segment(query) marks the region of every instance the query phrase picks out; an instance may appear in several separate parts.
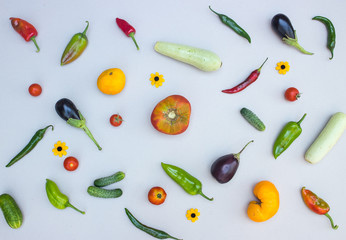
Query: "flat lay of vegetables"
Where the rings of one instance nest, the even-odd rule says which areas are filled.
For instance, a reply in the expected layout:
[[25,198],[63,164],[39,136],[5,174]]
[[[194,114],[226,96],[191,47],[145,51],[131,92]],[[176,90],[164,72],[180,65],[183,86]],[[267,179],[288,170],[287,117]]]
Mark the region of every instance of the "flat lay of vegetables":
[[[0,191],[0,228],[4,239],[32,238],[33,225],[42,231],[38,238],[68,239],[75,238],[82,239],[108,237],[116,239],[257,239],[342,239],[346,218],[343,213],[345,156],[344,135],[346,128],[345,99],[346,82],[343,71],[343,22],[346,16],[332,8],[335,4],[321,5],[322,0],[318,0],[312,5],[294,0],[287,5],[278,3],[280,10],[267,3],[205,3],[196,1],[179,8],[173,4],[139,2],[134,5],[127,2],[110,1],[101,5],[94,3],[95,10],[91,13],[89,3],[64,4],[62,8],[51,4],[21,3],[6,3],[2,12],[4,16],[2,51],[0,58],[3,68],[0,74],[3,81],[1,129],[2,135],[0,157],[2,161]],[[41,54],[35,54],[21,45],[18,34],[27,42],[32,41],[39,52],[37,41],[38,32],[32,24],[23,19],[5,15],[21,15],[40,29]],[[328,188],[328,203],[305,186]],[[319,218],[305,211],[306,207],[318,215],[325,215],[331,224],[318,226]],[[297,32],[306,38],[313,53],[301,47]],[[84,24],[78,33],[69,35],[71,25]],[[331,219],[329,202],[333,206],[338,225]],[[78,64],[69,64],[79,59],[88,46],[88,52]],[[346,7],[346,3],[339,2],[337,8]],[[339,45],[334,54],[337,36]],[[280,236],[269,231],[275,228]],[[90,139],[79,137],[86,134]],[[60,66],[55,63],[60,57]]]

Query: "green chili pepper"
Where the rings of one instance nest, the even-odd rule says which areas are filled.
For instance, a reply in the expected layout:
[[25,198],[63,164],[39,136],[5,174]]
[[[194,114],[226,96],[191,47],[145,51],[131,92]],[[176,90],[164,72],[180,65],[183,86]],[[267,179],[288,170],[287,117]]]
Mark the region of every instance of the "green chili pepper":
[[200,194],[202,196],[207,199],[211,201],[213,200],[213,198],[209,198],[203,194],[202,189],[202,183],[197,179],[184,170],[178,167],[171,165],[163,163],[161,163],[161,165],[165,172],[179,185],[188,193],[192,195]]
[[51,125],[50,125],[46,127],[37,131],[36,132],[27,145],[6,165],[6,167],[10,167],[11,166],[22,158],[30,152],[38,143],[43,137],[46,131],[51,126],[53,131],[54,129],[55,128]]
[[227,26],[233,30],[239,35],[247,39],[249,43],[251,43],[251,39],[247,32],[242,28],[233,20],[227,16],[223,14],[222,14],[215,12],[209,5],[209,9],[214,13],[219,16],[220,19],[222,23],[223,23]]
[[281,131],[274,144],[273,153],[275,159],[288,148],[295,139],[301,134],[302,130],[300,126],[301,123],[304,119],[306,115],[305,113],[302,118],[297,122],[292,121],[286,124],[284,128]]
[[61,65],[65,65],[72,62],[78,58],[83,52],[87,46],[88,44],[88,40],[86,34],[87,30],[89,26],[89,22],[87,21],[86,20],[87,25],[85,29],[82,33],[78,33],[73,36],[68,44],[65,49],[61,58]]
[[71,204],[70,203],[68,197],[62,193],[60,191],[56,183],[51,180],[47,179],[46,180],[46,192],[49,200],[53,206],[59,209],[65,209],[66,207],[70,207],[79,212],[83,214],[85,214],[85,212],[78,209]]
[[152,236],[159,239],[165,239],[169,238],[177,240],[181,240],[180,239],[173,237],[165,232],[160,230],[149,227],[143,224],[136,219],[130,212],[126,207],[125,210],[125,211],[128,217],[134,226]]
[[333,57],[333,52],[335,47],[336,39],[335,29],[332,23],[328,18],[320,16],[315,16],[315,17],[311,19],[316,20],[317,20],[323,23],[326,27],[328,32],[327,43],[327,47],[330,51],[332,56],[331,57],[330,59],[334,58]]

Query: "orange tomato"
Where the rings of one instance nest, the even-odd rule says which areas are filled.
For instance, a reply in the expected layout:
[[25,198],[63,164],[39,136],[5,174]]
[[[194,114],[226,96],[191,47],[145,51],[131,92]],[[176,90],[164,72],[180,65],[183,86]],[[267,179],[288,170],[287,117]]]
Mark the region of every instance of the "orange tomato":
[[258,201],[252,201],[250,202],[247,210],[247,214],[250,219],[256,222],[262,222],[267,220],[274,216],[277,212],[279,208],[279,204],[280,202],[279,197],[279,193],[274,184],[268,181],[262,181],[257,183],[253,191],[254,195],[260,200]]
[[119,93],[124,89],[126,81],[126,78],[124,73],[121,69],[115,68],[111,68],[113,69],[104,70],[106,71],[102,72],[98,78],[97,82],[97,86],[102,93],[110,95],[114,95]]
[[165,200],[167,195],[164,189],[160,187],[152,187],[148,193],[148,199],[151,203],[155,205],[159,205],[163,203]]
[[185,97],[178,95],[171,95],[158,103],[154,109],[151,116],[151,121],[154,128],[163,133],[171,135],[175,135],[183,133],[188,127],[190,118],[191,110],[191,106],[189,101]]

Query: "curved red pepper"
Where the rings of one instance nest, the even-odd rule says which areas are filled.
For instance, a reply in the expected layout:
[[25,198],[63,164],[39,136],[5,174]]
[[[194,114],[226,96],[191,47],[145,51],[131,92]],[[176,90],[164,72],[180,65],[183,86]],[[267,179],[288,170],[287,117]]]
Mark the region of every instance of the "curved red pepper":
[[129,37],[131,37],[135,44],[137,48],[138,51],[139,49],[139,47],[134,37],[134,35],[136,32],[134,27],[132,26],[126,21],[122,19],[118,18],[116,18],[116,22],[120,29]]
[[327,202],[317,196],[316,194],[309,190],[304,187],[303,187],[301,191],[302,196],[303,200],[307,207],[315,213],[320,215],[324,215],[330,220],[332,228],[336,230],[339,227],[336,225],[334,225],[333,221],[329,214],[328,213],[330,210],[330,208]]
[[229,89],[223,90],[221,92],[231,94],[239,92],[243,90],[251,84],[256,81],[260,74],[261,69],[265,63],[268,59],[267,57],[266,59],[259,68],[253,71],[246,80],[234,87]]
[[38,34],[38,33],[34,26],[26,21],[22,19],[18,18],[14,18],[12,17],[10,18],[12,26],[16,32],[20,34],[27,42],[29,41],[33,41],[37,49],[37,52],[41,51],[37,44],[35,38]]

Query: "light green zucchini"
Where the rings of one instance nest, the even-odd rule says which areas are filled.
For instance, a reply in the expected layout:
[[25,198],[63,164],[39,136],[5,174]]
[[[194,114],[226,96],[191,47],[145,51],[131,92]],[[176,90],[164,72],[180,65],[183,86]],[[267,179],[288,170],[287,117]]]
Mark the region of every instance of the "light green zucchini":
[[337,112],[331,117],[326,125],[319,135],[308,149],[305,154],[305,160],[313,164],[318,162],[324,158],[327,153],[331,150],[343,133],[346,128],[346,114],[341,112]]
[[198,48],[185,45],[178,44],[158,41],[155,45],[154,49],[159,53],[177,60],[191,65],[201,70],[206,71],[213,71],[217,70],[221,67],[222,63],[218,55],[208,50]]

